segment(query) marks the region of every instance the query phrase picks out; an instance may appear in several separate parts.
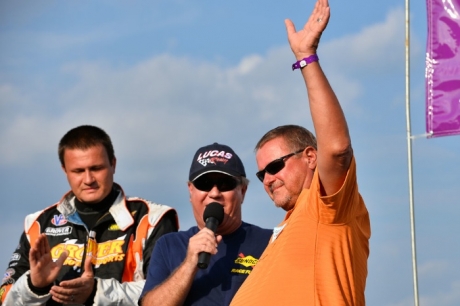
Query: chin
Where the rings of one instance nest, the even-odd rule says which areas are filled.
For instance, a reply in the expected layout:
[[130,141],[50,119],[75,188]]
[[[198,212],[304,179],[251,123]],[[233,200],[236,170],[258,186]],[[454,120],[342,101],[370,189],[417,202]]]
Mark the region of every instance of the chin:
[[291,208],[295,205],[291,204],[291,198],[289,197],[286,197],[282,198],[278,198],[278,200],[274,199],[274,202],[276,207],[281,208],[287,211],[291,209]]
[[94,204],[98,203],[103,199],[99,197],[86,197],[81,199],[84,203],[89,204]]
[[283,208],[283,210],[285,205],[286,207],[286,203],[277,201],[274,201],[275,206],[279,208]]

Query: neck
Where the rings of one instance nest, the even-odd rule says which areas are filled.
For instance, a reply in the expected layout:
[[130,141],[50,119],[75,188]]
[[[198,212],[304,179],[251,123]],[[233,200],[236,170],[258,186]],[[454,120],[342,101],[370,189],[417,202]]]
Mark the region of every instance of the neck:
[[103,212],[107,211],[114,202],[118,195],[118,193],[113,187],[111,191],[104,199],[97,203],[89,203],[79,200],[81,199],[75,198],[75,204],[77,211],[82,212],[99,212],[103,211]]
[[229,222],[223,222],[222,226],[219,226],[216,232],[216,234],[224,236],[224,235],[228,235],[234,232],[241,226],[242,222],[241,218],[238,222],[234,221],[232,221],[229,225]]

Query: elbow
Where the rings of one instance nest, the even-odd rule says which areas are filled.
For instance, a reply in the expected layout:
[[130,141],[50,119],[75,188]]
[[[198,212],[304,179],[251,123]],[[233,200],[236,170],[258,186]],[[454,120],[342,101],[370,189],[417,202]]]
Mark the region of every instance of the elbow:
[[351,145],[351,143],[349,143],[342,146],[338,146],[334,149],[334,153],[333,154],[334,158],[341,167],[347,170],[351,162],[351,160],[353,156],[353,149]]

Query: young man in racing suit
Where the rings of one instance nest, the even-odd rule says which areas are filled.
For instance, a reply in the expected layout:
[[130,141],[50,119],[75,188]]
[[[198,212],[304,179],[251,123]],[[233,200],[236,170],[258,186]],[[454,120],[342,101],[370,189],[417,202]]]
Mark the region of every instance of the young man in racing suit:
[[109,136],[101,128],[84,125],[70,130],[59,142],[59,157],[71,189],[58,203],[26,217],[24,230],[19,245],[13,254],[3,279],[0,291],[0,300],[2,305],[54,305],[69,304],[100,305],[136,305],[145,282],[145,277],[153,247],[159,237],[166,233],[178,231],[178,221],[176,211],[168,206],[157,204],[138,198],[126,197],[121,187],[113,181],[116,163],[113,147]]

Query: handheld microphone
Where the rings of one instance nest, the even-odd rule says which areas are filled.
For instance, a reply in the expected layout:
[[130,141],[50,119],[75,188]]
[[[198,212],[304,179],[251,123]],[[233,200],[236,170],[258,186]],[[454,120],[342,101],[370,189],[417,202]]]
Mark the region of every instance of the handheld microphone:
[[[205,227],[211,230],[215,233],[219,224],[223,221],[224,215],[224,209],[222,205],[216,202],[211,202],[213,203],[208,204],[205,209],[203,215],[203,219],[206,223]],[[197,266],[201,269],[206,269],[208,266],[210,260],[211,254],[207,252],[200,252]]]

